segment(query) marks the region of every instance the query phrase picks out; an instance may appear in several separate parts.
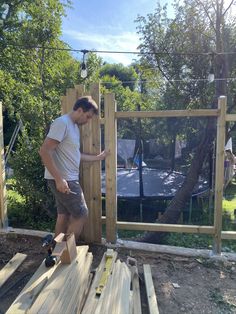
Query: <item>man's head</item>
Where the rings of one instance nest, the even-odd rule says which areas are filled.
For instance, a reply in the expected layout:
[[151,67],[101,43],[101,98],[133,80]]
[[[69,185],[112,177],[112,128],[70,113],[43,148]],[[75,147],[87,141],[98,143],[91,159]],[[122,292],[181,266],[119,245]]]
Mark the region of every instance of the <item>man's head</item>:
[[75,111],[79,108],[82,108],[83,112],[93,111],[93,114],[98,114],[98,107],[96,103],[92,98],[91,96],[83,96],[85,97],[80,97],[75,103],[73,107],[74,112]]
[[76,102],[73,107],[73,112],[72,114],[75,122],[80,125],[86,124],[93,116],[94,114],[98,114],[98,107],[96,103],[92,98],[91,96],[86,96],[79,98]]

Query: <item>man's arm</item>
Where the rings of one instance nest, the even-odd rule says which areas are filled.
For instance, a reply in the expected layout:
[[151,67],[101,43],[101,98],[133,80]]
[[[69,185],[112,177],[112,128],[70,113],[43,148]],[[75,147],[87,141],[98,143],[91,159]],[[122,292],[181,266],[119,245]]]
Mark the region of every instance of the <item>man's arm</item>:
[[92,155],[84,153],[81,153],[81,161],[89,161],[87,162],[99,161],[104,160],[110,153],[104,150],[100,154],[96,155]]
[[57,190],[63,193],[69,193],[70,191],[66,180],[61,176],[60,172],[56,166],[52,156],[54,150],[55,150],[59,143],[58,141],[47,137],[46,138],[40,149],[39,153],[41,157],[43,163],[55,180]]

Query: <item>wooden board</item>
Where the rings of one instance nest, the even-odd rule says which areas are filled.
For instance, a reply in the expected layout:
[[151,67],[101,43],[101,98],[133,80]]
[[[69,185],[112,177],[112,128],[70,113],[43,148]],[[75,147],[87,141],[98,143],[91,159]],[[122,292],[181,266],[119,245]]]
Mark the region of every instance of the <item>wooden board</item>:
[[35,302],[32,306],[27,313],[31,314],[40,313],[59,313],[64,314],[62,311],[58,312],[58,309],[66,299],[65,298],[65,293],[67,294],[67,298],[70,298],[71,290],[72,292],[76,283],[74,279],[75,279],[78,264],[83,255],[87,255],[86,254],[88,250],[88,246],[81,246],[77,248],[78,255],[76,259],[72,261],[72,263],[67,265],[65,264],[60,264],[55,270],[49,280],[47,284],[41,292]]
[[152,278],[151,269],[150,265],[146,264],[143,265],[144,273],[145,284],[147,295],[149,309],[149,313],[152,314],[159,314],[156,297],[155,291]]
[[106,177],[106,238],[107,242],[116,242],[116,238],[117,234],[116,230],[117,214],[117,182],[116,178],[117,156],[117,123],[115,117],[116,108],[115,95],[111,93],[105,95],[104,98],[105,125],[105,146],[106,150],[110,152],[105,161]]
[[37,270],[23,289],[12,304],[6,313],[7,314],[22,314],[27,312],[27,311],[32,305],[41,291],[44,287],[51,276],[60,263],[50,268],[46,268],[45,263],[45,261],[43,261]]
[[4,286],[3,285],[8,279],[16,270],[23,262],[26,259],[27,255],[21,253],[17,253],[4,267],[0,272],[0,287]]
[[[83,309],[82,313],[85,314],[90,314],[95,312],[98,303],[100,298],[99,299],[96,295],[96,288],[98,287],[100,279],[101,279],[104,268],[106,255],[105,254],[107,253],[104,253],[103,257],[96,272],[95,276],[89,291],[88,296]],[[113,258],[111,270],[113,271],[114,264],[117,257],[117,252],[114,251],[113,254]],[[103,294],[102,292],[102,294],[101,297]]]

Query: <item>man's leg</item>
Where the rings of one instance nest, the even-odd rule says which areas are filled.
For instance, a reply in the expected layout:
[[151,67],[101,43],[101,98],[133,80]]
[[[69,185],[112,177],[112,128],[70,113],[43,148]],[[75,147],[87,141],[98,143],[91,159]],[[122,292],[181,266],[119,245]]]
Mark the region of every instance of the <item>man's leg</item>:
[[67,231],[70,215],[66,214],[59,214],[58,213],[57,218],[55,229],[55,238],[58,234],[62,233],[66,233]]
[[73,233],[74,233],[75,237],[75,239],[77,242],[82,231],[84,225],[87,219],[87,216],[85,216],[78,218],[71,216],[70,217],[67,232],[68,234]]

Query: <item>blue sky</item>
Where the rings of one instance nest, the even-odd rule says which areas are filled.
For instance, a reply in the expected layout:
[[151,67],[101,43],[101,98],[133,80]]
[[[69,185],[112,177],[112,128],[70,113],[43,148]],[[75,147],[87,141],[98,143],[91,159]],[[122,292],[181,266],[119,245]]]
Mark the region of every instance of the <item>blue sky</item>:
[[[67,17],[63,18],[62,39],[74,49],[87,49],[115,51],[136,51],[139,44],[138,35],[136,31],[137,23],[134,22],[138,15],[145,16],[149,13],[153,13],[157,5],[157,0],[73,0],[73,9],[67,9]],[[113,63],[124,63],[122,64],[127,65],[138,56],[126,54],[100,54],[101,57],[108,62]],[[78,58],[82,60],[82,53],[78,54]],[[162,0],[162,4],[168,2],[166,1]]]

